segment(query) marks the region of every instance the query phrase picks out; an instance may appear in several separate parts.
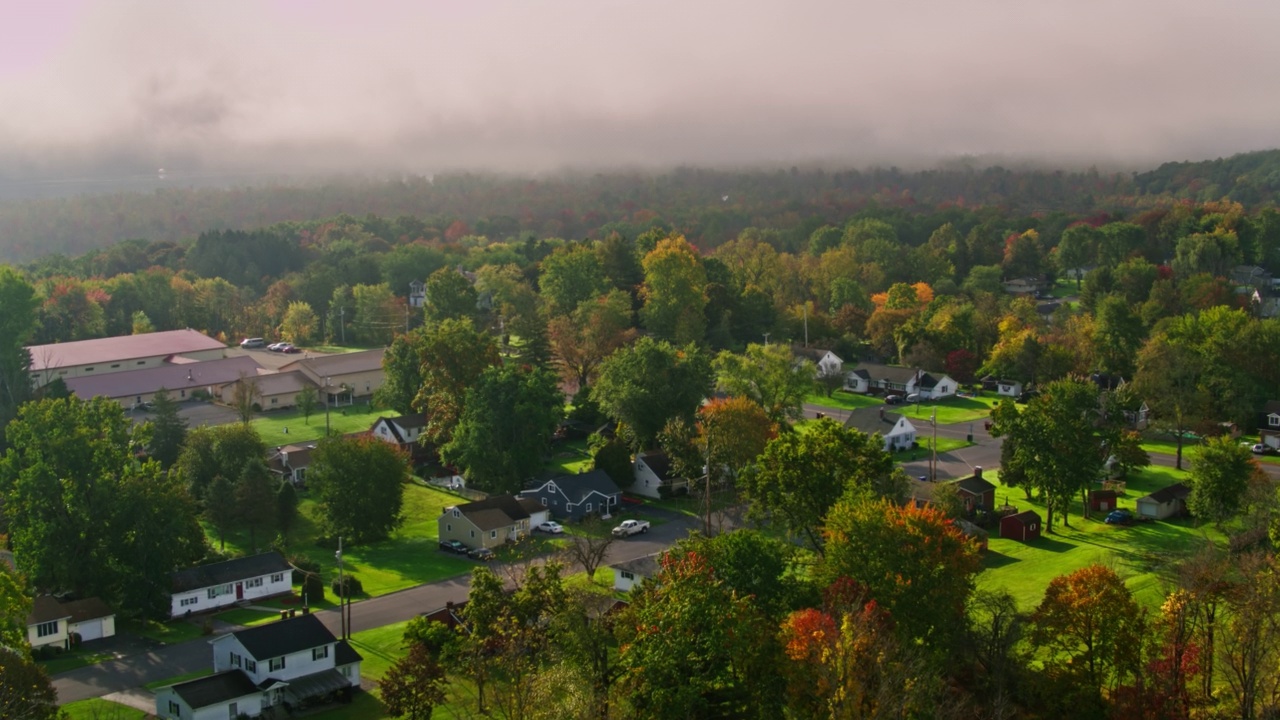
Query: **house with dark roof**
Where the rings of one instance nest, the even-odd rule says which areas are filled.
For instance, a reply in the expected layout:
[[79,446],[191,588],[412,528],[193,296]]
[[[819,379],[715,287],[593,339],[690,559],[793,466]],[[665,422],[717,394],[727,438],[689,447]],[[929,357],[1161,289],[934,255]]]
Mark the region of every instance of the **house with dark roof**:
[[857,430],[867,435],[880,434],[886,451],[891,451],[911,448],[916,441],[917,429],[905,416],[886,411],[884,406],[855,409],[851,411],[844,424],[846,428]]
[[279,552],[270,552],[262,554],[194,567],[171,573],[171,618],[226,607],[245,600],[254,600],[290,593],[292,588],[292,568]]
[[1141,518],[1164,519],[1185,514],[1186,510],[1186,501],[1190,493],[1190,487],[1183,483],[1175,483],[1136,500],[1136,512]]
[[961,500],[967,513],[971,513],[980,510],[990,511],[994,509],[996,486],[983,478],[982,473],[982,468],[978,467],[971,476],[953,481],[957,494]]
[[1273,448],[1280,449],[1280,401],[1269,401],[1264,404],[1263,410],[1259,413],[1257,423],[1259,430],[1260,442]]
[[161,388],[166,389],[170,397],[177,401],[191,399],[196,391],[218,397],[224,386],[243,377],[255,378],[262,368],[254,358],[246,355],[200,362],[164,363],[148,368],[101,375],[85,375],[64,380],[68,390],[80,398],[106,397],[115,400],[127,408],[143,402],[150,402]]
[[27,618],[27,629],[28,641],[32,648],[47,646],[59,646],[68,650],[74,643],[73,637],[84,642],[115,636],[115,614],[101,599],[94,597],[73,601],[61,602],[51,596],[42,596],[34,599],[32,609]]
[[156,691],[156,717],[178,720],[218,719],[260,715],[274,708],[291,709],[306,703],[349,697],[352,690],[359,687],[362,657],[345,641],[339,640],[314,614],[303,615],[217,637],[212,640],[214,675],[161,688]]
[[300,487],[305,486],[306,473],[309,466],[312,453],[317,447],[317,443],[308,443],[303,445],[293,444],[280,446],[269,452],[267,460],[268,467],[278,475],[289,480],[296,486]]
[[351,405],[356,397],[370,397],[385,382],[382,362],[385,348],[364,351],[307,357],[281,366],[279,372],[301,372],[322,392],[322,401],[326,395],[330,406]]
[[427,419],[425,413],[416,413],[409,415],[394,417],[379,417],[370,428],[370,434],[379,439],[396,445],[410,451],[419,446],[419,439],[427,424]]
[[661,569],[658,553],[639,558],[613,564],[615,582],[614,586],[615,591],[628,592],[648,578],[656,576]]
[[687,493],[689,488],[689,479],[681,477],[673,471],[670,459],[663,451],[654,451],[636,454],[633,464],[633,482],[629,488],[632,493],[658,499],[681,493]]
[[34,386],[41,387],[57,377],[64,381],[159,367],[179,359],[205,361],[224,358],[226,348],[224,344],[195,330],[185,329],[31,346],[27,347],[31,358],[30,376]]
[[905,396],[916,394],[922,400],[934,400],[955,395],[959,384],[943,372],[929,372],[921,369],[864,363],[860,363],[857,367],[846,374],[844,387],[847,391],[864,394],[882,392],[886,394],[899,394]]
[[555,477],[536,487],[522,491],[521,496],[535,499],[551,511],[553,517],[580,520],[589,515],[609,516],[615,511],[621,500],[621,491],[605,471],[597,469],[585,473]]
[[814,363],[816,368],[817,377],[829,377],[841,375],[843,371],[844,361],[832,351],[827,349],[813,348],[798,345],[792,347],[792,352],[798,358],[806,359]]
[[1005,516],[1000,520],[1000,537],[1017,540],[1025,542],[1039,538],[1042,531],[1042,520],[1036,511],[1028,510],[1019,513]]
[[444,508],[438,519],[438,536],[441,541],[458,540],[469,548],[494,548],[510,542],[515,542],[528,536],[532,528],[548,519],[548,511],[537,500],[513,495],[497,495],[473,502]]

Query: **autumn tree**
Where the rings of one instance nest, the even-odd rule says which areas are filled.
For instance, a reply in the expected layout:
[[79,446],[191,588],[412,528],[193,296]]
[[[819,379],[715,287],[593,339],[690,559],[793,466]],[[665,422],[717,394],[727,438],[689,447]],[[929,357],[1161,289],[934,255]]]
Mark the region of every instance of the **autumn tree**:
[[691,418],[704,399],[710,394],[712,382],[711,362],[704,352],[694,345],[678,348],[665,341],[644,337],[632,345],[619,349],[601,364],[598,378],[591,390],[591,398],[597,402],[604,413],[623,426],[638,448],[651,448],[659,433],[669,420],[676,417]]
[[1088,691],[1075,701],[1101,707],[1104,692],[1138,671],[1141,645],[1146,625],[1145,616],[1120,577],[1111,569],[1098,565],[1091,565],[1052,580],[1031,619],[1033,641],[1050,652],[1046,662],[1062,673],[1076,676],[1079,682],[1069,684]]
[[389,715],[414,720],[430,720],[435,709],[446,701],[445,689],[447,685],[445,669],[425,645],[417,643],[411,643],[407,654],[394,662],[379,682],[379,693]]
[[1170,339],[1165,333],[1158,333],[1148,340],[1137,356],[1137,371],[1134,377],[1135,390],[1145,399],[1152,417],[1151,422],[1172,435],[1176,449],[1176,468],[1182,469],[1184,444],[1187,434],[1194,429],[1199,429],[1209,411],[1209,397],[1203,382],[1202,357],[1192,348],[1181,342]]
[[706,332],[706,319],[704,313],[708,300],[706,293],[707,277],[699,253],[682,236],[675,236],[660,241],[655,249],[644,257],[642,264],[644,271],[644,284],[640,292],[644,302],[641,315],[647,329],[659,337],[678,344],[702,341]]
[[750,399],[764,409],[770,419],[779,425],[802,418],[804,398],[816,389],[814,364],[806,360],[798,361],[786,345],[778,344],[768,345],[750,344],[742,355],[724,351],[719,354],[714,362],[719,387],[729,394]]
[[632,342],[636,334],[631,321],[631,299],[625,292],[615,290],[607,294],[580,304],[570,314],[553,317],[548,325],[550,348],[566,379],[573,381],[579,389],[588,385],[602,361],[616,350]]
[[384,539],[404,521],[402,513],[404,484],[409,476],[408,458],[394,446],[371,436],[353,437],[331,437],[321,440],[313,453],[307,479],[316,498],[323,532],[329,537],[343,536],[351,544],[361,544]]
[[301,301],[290,302],[281,322],[280,333],[283,338],[294,344],[305,345],[313,341],[319,331],[319,319],[309,303]]
[[965,606],[974,585],[973,577],[979,569],[978,550],[971,541],[941,513],[930,507],[901,506],[884,498],[874,499],[868,493],[852,493],[837,503],[828,514],[824,528],[826,548],[821,573],[829,582],[845,576],[866,587],[871,596],[894,618],[898,636],[905,641],[922,642],[931,650],[941,652],[964,624]]
[[1187,499],[1187,509],[1196,517],[1219,526],[1239,512],[1251,477],[1259,469],[1247,446],[1242,446],[1229,436],[1207,438],[1198,449],[1192,464],[1189,481],[1191,492]]
[[27,654],[11,647],[0,646],[0,717],[28,720],[59,720],[65,716],[58,706],[57,692],[43,667]]
[[850,430],[829,419],[821,419],[803,433],[789,433],[778,436],[767,444],[759,460],[759,470],[740,477],[740,484],[750,503],[750,512],[757,517],[770,517],[792,536],[804,538],[809,546],[821,553],[823,549],[823,524],[827,514],[849,487],[859,487],[882,493],[893,490],[896,471],[891,457],[874,437]]
[[1273,717],[1280,708],[1280,673],[1275,672],[1280,663],[1280,579],[1280,570],[1272,554],[1257,553],[1244,556],[1239,561],[1239,580],[1227,595],[1230,610],[1220,639],[1221,669],[1239,717],[1243,720]]
[[443,267],[432,273],[426,280],[424,311],[425,319],[430,323],[438,323],[448,320],[460,320],[473,318],[476,314],[478,295],[470,281],[457,270],[450,267]]

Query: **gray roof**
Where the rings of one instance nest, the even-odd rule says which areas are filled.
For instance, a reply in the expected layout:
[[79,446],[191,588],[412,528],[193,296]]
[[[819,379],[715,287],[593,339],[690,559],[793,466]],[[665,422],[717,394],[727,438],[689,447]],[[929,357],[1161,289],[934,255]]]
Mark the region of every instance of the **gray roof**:
[[173,691],[188,705],[194,710],[257,694],[261,692],[251,679],[241,669],[234,669],[171,686]]
[[900,414],[886,411],[881,407],[871,407],[851,410],[844,424],[846,428],[855,429],[869,435],[876,433],[887,435],[901,417]]
[[892,383],[905,385],[913,379],[918,377],[920,386],[927,389],[934,387],[945,373],[939,373],[935,374],[918,368],[914,368],[884,365],[869,363],[861,363],[851,373],[868,380],[887,381]]
[[491,530],[509,526],[520,520],[530,518],[529,513],[519,498],[513,495],[500,495],[486,498],[482,500],[455,506],[468,520],[482,530]]
[[111,398],[125,398],[152,393],[164,388],[176,396],[180,389],[192,390],[231,383],[243,376],[256,378],[261,367],[254,358],[247,356],[238,356],[202,362],[168,363],[153,368],[70,378],[64,379],[68,390],[84,399],[100,396]]
[[296,370],[304,366],[319,377],[330,377],[382,369],[382,361],[385,349],[380,348],[364,351],[318,356],[298,360],[281,367],[281,371]]
[[306,614],[231,633],[255,659],[259,660],[286,655],[337,642],[336,636],[313,614]]
[[577,504],[585,501],[593,493],[597,493],[607,496],[619,495],[621,491],[605,471],[598,469],[575,475],[565,475],[556,477],[536,489],[523,491],[522,494],[533,494],[543,490],[553,482],[560,492],[567,498],[570,503]]
[[648,578],[657,575],[661,569],[661,565],[659,561],[660,553],[656,553],[631,560],[613,564],[612,567],[618,570],[630,572],[638,576]]
[[1175,483],[1159,490],[1139,499],[1139,501],[1146,500],[1150,500],[1160,504],[1168,503],[1174,500],[1185,500],[1189,495],[1190,491],[1190,487],[1183,483]]
[[970,476],[953,482],[956,487],[973,495],[981,495],[995,490],[996,486],[983,478],[976,476]]
[[195,330],[185,329],[32,346],[28,347],[31,357],[31,370],[36,371],[64,367],[116,362],[225,348],[224,344]]
[[293,569],[279,552],[269,552],[254,556],[241,558],[180,570],[172,574],[172,592],[190,591],[281,572],[289,572]]
[[71,622],[82,622],[95,619],[110,617],[115,614],[105,602],[96,596],[80,600],[64,603],[62,608],[69,613]]

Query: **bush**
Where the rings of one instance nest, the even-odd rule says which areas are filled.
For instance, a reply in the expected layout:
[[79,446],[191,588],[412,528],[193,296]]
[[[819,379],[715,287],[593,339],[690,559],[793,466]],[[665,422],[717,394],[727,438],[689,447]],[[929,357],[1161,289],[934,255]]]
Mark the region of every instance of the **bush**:
[[213,625],[212,618],[207,617],[203,619],[201,626],[201,634],[205,636],[213,635]]
[[304,579],[302,585],[303,593],[308,605],[322,601],[325,597],[324,592],[324,583],[318,574],[308,574]]
[[294,568],[292,575],[292,584],[296,585],[303,584],[306,576],[309,574],[319,574],[321,570],[320,564],[302,555],[288,556],[288,561]]
[[362,584],[354,575],[346,575],[340,580],[336,578],[331,582],[331,589],[335,596],[347,598],[364,593]]

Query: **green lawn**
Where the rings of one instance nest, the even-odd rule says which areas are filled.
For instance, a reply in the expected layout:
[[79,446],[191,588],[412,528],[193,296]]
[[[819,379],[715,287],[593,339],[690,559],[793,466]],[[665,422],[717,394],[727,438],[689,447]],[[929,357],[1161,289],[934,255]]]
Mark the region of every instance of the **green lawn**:
[[[1110,526],[1102,522],[1104,516],[1097,514],[1087,521],[1081,517],[1081,502],[1077,499],[1072,504],[1070,515],[1071,528],[1064,528],[1055,516],[1055,532],[1030,543],[998,538],[998,528],[994,528],[977,585],[984,589],[1008,589],[1023,609],[1032,609],[1040,602],[1049,583],[1053,578],[1095,563],[1106,565],[1117,570],[1140,603],[1152,609],[1158,608],[1165,596],[1167,575],[1176,561],[1206,542],[1222,543],[1223,535],[1210,526],[1197,527],[1194,521],[1186,519],[1140,523],[1130,526]],[[1132,510],[1138,498],[1185,478],[1186,473],[1163,467],[1152,467],[1127,479],[1126,492],[1118,506]],[[1006,501],[1022,510],[1033,509],[1046,518],[1043,503],[1026,500],[1023,490],[997,484],[996,505],[1003,505]]]
[[[303,414],[296,408],[257,414],[251,423],[268,447],[313,441],[325,437],[326,415],[324,407],[320,405],[309,419],[304,419]],[[330,408],[328,424],[334,433],[345,434],[368,430],[379,416],[396,416],[395,411],[375,409],[363,402],[354,405]]]
[[100,720],[105,717],[111,720],[142,720],[151,716],[146,713],[131,707],[97,698],[93,698],[74,702],[61,706],[67,720]]
[[185,674],[146,684],[144,687],[148,690],[154,691],[162,687],[171,685],[207,676],[213,674],[212,668],[209,668]]
[[[903,413],[913,420],[928,420],[936,408],[938,422],[943,425],[981,420],[989,415],[991,410],[998,402],[998,398],[993,395],[978,397],[951,397],[934,402],[928,401],[916,404],[892,407],[891,411]],[[830,397],[820,394],[809,394],[804,401],[809,404],[846,410],[852,410],[883,405],[883,399],[838,390]]]
[[401,622],[352,634],[351,644],[364,658],[361,667],[362,678],[381,679],[391,665],[406,653],[403,644],[403,634],[408,622]]
[[[368,545],[345,547],[343,553],[345,572],[355,575],[361,582],[366,596],[379,596],[414,586],[464,574],[475,566],[474,562],[439,550],[437,520],[444,507],[466,501],[457,496],[432,488],[408,483],[404,488],[403,523],[388,540]],[[316,544],[320,534],[315,501],[304,496],[297,525],[290,537],[290,552],[303,555],[325,567],[326,596],[329,582],[338,575],[332,546]],[[237,555],[249,554],[248,538],[242,531],[227,534],[227,552]],[[211,543],[218,544],[217,534],[207,529]]]
[[192,621],[178,619],[163,623],[152,620],[142,621],[130,621],[122,624],[121,630],[166,644],[177,644],[203,636],[203,632],[198,620]]
[[[1144,438],[1140,446],[1149,453],[1161,453],[1171,455],[1176,455],[1177,451],[1176,443],[1173,439],[1161,438]],[[1189,460],[1194,459],[1198,449],[1199,441],[1195,439],[1185,439],[1182,448],[1184,464]],[[1253,455],[1254,459],[1263,464],[1280,465],[1280,456],[1272,455]],[[1256,441],[1252,438],[1240,437],[1239,442],[1252,444]]]
[[78,668],[96,664],[115,658],[113,653],[88,651],[78,649],[72,651],[64,652],[50,659],[38,662],[50,676]]
[[548,472],[571,475],[584,472],[590,468],[592,461],[587,449],[587,441],[583,439],[563,443],[555,446],[552,457],[545,467]]
[[246,608],[237,608],[215,615],[216,619],[229,624],[251,627],[281,619],[278,612],[267,612]]
[[[911,462],[928,458],[932,455],[932,448],[933,438],[923,428],[918,428],[919,432],[918,439],[920,447],[904,452],[894,453],[893,456],[896,462]],[[938,437],[937,442],[937,452],[941,454],[971,446],[975,444],[959,438]]]
[[837,390],[829,397],[821,393],[811,393],[804,398],[804,403],[847,410],[853,410],[868,407],[874,407],[884,403],[881,399],[871,396],[856,393],[852,393],[841,390]]
[[[354,694],[352,703],[344,705],[340,704],[328,709],[306,716],[312,720],[378,720],[389,717],[380,699],[373,693],[365,691],[359,691]],[[439,717],[445,717],[437,712],[432,716]]]

